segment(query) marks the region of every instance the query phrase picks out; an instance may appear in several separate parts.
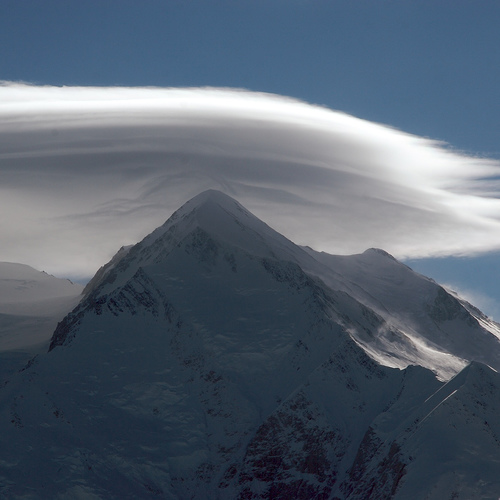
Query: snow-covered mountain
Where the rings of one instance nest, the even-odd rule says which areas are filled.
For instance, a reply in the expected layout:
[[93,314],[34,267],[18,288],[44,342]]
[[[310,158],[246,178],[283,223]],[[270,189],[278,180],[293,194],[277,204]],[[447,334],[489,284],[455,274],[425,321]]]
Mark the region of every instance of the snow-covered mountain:
[[188,202],[163,225],[137,245],[123,250],[91,280],[79,305],[57,325],[47,353],[36,357],[0,389],[0,494],[7,498],[190,498],[203,499],[270,498],[387,499],[498,498],[500,494],[500,380],[499,327],[473,307],[378,249],[348,257],[331,256],[294,245],[221,192],[207,191]]
[[0,381],[16,367],[22,367],[36,352],[46,351],[51,337],[58,322],[80,302],[83,287],[64,279],[58,279],[44,272],[40,272],[27,265],[7,262],[0,262]]
[[370,249],[360,255],[338,256],[315,252],[307,248],[311,255],[328,267],[327,271],[321,269],[316,271],[329,287],[343,290],[375,313],[383,322],[376,335],[359,329],[350,330],[351,336],[372,356],[383,365],[402,368],[412,364],[423,366],[435,372],[441,380],[448,380],[473,359],[500,371],[500,325],[490,320],[475,307],[433,281],[418,274],[382,250]]

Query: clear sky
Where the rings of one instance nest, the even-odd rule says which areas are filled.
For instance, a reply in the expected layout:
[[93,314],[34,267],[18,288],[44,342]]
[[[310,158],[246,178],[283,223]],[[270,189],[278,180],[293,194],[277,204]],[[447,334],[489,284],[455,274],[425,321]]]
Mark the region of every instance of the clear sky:
[[[41,85],[94,86],[233,87],[279,94],[322,105],[423,137],[446,142],[448,149],[462,151],[473,157],[500,159],[500,29],[500,3],[495,0],[341,1],[247,0],[219,1],[115,0],[55,1],[3,0],[0,4],[0,80],[14,82],[25,82]],[[484,256],[411,261],[412,267],[465,291],[487,312],[500,319],[500,293],[495,285],[500,277],[500,254],[490,253]]]

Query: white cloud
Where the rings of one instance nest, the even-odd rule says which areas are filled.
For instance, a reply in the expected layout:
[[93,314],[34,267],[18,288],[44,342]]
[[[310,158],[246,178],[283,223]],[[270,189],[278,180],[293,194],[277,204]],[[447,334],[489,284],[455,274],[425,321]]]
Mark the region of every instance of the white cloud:
[[187,89],[42,87],[4,82],[0,87],[0,229],[2,236],[0,260],[23,262],[59,275],[89,276],[123,244],[133,243],[159,225],[188,198],[207,188],[218,188],[235,197],[257,215],[296,242],[334,253],[354,253],[376,245],[400,257],[465,254],[500,248],[499,163],[492,160],[465,156],[447,149],[445,145],[321,107],[278,96],[231,89]]

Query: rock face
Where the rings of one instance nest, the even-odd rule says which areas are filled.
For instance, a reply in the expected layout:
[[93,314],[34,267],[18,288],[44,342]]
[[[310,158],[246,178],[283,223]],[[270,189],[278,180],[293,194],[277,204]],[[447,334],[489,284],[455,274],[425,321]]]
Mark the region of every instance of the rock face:
[[[0,391],[0,494],[7,498],[187,498],[206,499],[263,498],[344,499],[389,498],[498,498],[500,491],[499,375],[481,362],[498,369],[499,349],[496,326],[471,306],[378,250],[351,257],[328,256],[292,244],[221,192],[208,191],[191,200],[142,242],[121,252],[89,285],[80,304],[57,325],[47,354],[37,356],[24,370],[13,375]],[[468,336],[479,341],[480,347],[466,343]]]

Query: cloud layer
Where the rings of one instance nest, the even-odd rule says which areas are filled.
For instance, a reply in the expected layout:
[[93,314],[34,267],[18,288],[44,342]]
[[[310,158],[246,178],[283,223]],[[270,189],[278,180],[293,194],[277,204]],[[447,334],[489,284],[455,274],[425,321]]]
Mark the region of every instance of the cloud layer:
[[333,253],[355,253],[376,245],[399,257],[463,255],[500,248],[500,164],[494,160],[464,156],[439,143],[341,113],[280,96],[229,89],[199,89],[42,87],[5,82],[0,87],[0,260],[22,262],[59,275],[89,277],[122,245],[136,242],[167,219],[184,202],[204,189],[217,188],[235,197],[257,215],[294,241]]

